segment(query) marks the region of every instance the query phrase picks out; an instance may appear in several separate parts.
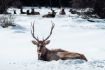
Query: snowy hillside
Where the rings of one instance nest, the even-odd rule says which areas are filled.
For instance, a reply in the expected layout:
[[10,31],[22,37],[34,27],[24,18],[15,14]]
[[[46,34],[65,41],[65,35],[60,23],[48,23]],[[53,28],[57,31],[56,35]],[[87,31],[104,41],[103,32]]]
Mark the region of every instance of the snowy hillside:
[[[17,26],[15,27],[4,28],[0,27],[0,70],[105,70],[105,21],[100,19],[92,19],[97,22],[90,22],[85,19],[83,19],[76,15],[74,15],[68,12],[69,10],[70,9],[66,9],[66,13],[68,13],[64,16],[62,16],[57,13],[57,16],[54,18],[42,18],[42,15],[46,14],[46,13],[51,10],[47,8],[37,9],[36,7],[36,11],[40,11],[41,15],[36,16],[28,15],[23,15],[19,14],[19,10],[17,8],[18,14],[14,15],[13,15],[15,19],[15,22]],[[52,24],[51,22],[52,20],[55,24],[55,27],[52,35],[50,39],[51,41],[51,43],[46,47],[50,49],[59,48],[70,51],[81,53],[85,55],[87,57],[88,61],[89,62],[86,62],[78,60],[71,60],[61,61],[63,60],[47,62],[37,60],[37,50],[36,52],[37,47],[30,42],[33,40],[33,39],[30,32],[31,29],[30,26],[32,22],[35,22],[35,30],[36,36],[37,36],[41,39],[45,38],[49,34],[50,28]],[[13,9],[9,9],[8,11],[13,13]],[[59,12],[60,10],[56,8],[55,7],[56,12]],[[27,7],[25,10],[28,9]]]

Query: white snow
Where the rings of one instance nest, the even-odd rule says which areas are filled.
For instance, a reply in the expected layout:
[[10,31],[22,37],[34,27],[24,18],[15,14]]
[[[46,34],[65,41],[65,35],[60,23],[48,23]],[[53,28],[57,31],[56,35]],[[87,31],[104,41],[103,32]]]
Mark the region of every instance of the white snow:
[[[19,9],[15,9],[18,11],[18,14],[12,16],[16,17],[15,18],[15,23],[18,25],[15,27],[4,28],[0,27],[0,70],[105,70],[105,21],[100,19],[92,19],[97,22],[90,22],[85,19],[83,19],[76,15],[74,15],[68,12],[69,10],[70,9],[66,9],[66,13],[68,13],[64,16],[62,16],[57,13],[57,16],[54,18],[42,18],[42,15],[46,14],[46,13],[51,10],[48,8],[44,8],[40,9],[36,8],[36,11],[40,11],[41,15],[36,16],[28,15],[20,15],[19,13]],[[37,47],[30,42],[33,40],[34,40],[31,35],[31,29],[30,27],[33,22],[35,23],[35,30],[36,36],[37,36],[41,39],[45,38],[49,33],[51,25],[52,25],[51,21],[52,21],[55,23],[55,27],[53,31],[53,33],[50,39],[51,41],[51,42],[47,47],[47,48],[52,49],[59,48],[70,51],[81,53],[85,55],[87,57],[88,61],[89,62],[85,62],[80,60],[68,60],[62,61],[64,60],[46,62],[44,61],[37,60],[37,50],[36,52]],[[12,8],[7,11],[14,13],[13,12],[14,8]],[[56,8],[53,8],[57,11],[55,12],[59,12],[60,10]],[[24,10],[28,9],[30,8],[27,8]]]

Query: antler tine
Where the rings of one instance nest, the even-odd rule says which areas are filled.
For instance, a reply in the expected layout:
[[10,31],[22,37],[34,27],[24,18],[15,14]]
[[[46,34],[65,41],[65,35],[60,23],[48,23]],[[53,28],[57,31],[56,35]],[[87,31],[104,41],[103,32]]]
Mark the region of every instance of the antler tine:
[[38,36],[37,38],[35,37],[34,28],[34,23],[31,23],[31,29],[32,27],[31,33],[33,37],[36,41],[39,41]]
[[44,41],[48,40],[51,35],[55,25],[51,20],[52,24],[52,25],[50,33],[46,39],[44,39]]

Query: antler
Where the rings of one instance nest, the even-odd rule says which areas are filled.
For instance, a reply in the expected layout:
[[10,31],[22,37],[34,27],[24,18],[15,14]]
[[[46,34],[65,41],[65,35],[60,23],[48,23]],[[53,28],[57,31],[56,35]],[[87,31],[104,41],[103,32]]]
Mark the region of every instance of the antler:
[[38,36],[37,38],[35,37],[34,28],[34,23],[31,23],[31,29],[32,27],[31,33],[33,37],[36,41],[39,41]]
[[51,35],[55,25],[52,21],[52,25],[50,33],[47,38],[44,39],[44,41],[48,40]]

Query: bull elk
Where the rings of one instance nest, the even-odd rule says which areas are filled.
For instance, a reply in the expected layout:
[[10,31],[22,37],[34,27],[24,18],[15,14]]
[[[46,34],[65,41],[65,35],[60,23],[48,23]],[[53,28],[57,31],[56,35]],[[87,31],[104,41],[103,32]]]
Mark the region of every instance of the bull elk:
[[31,29],[32,27],[31,32],[32,36],[35,40],[32,41],[33,44],[37,46],[38,60],[49,61],[53,60],[57,60],[62,59],[60,60],[74,59],[79,59],[87,61],[86,57],[82,54],[73,52],[70,52],[60,49],[48,50],[50,49],[46,48],[46,44],[47,46],[50,42],[50,40],[48,40],[52,34],[52,32],[54,28],[55,24],[53,22],[52,25],[51,30],[49,35],[44,39],[43,40],[39,40],[39,38],[35,36],[35,31],[34,24],[35,23],[31,24]]

